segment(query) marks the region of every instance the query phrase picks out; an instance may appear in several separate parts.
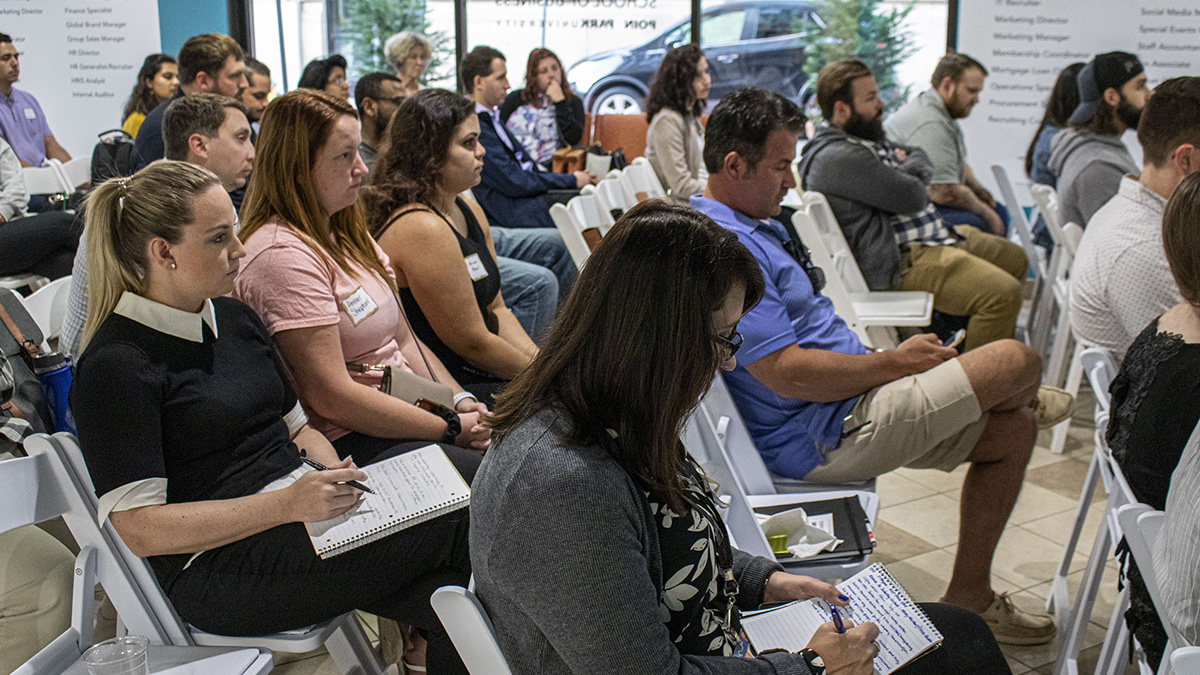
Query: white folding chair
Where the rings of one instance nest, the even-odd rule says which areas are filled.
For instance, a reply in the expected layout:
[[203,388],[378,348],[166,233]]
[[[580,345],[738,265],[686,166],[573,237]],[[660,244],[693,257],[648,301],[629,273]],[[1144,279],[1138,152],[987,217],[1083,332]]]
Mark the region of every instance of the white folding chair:
[[[74,486],[63,481],[69,477],[60,454],[50,453],[0,461],[0,484],[6,486],[0,494],[0,532],[68,515],[72,507]],[[101,555],[93,543],[81,542],[74,570],[70,627],[16,670],[13,675],[54,675],[86,672],[80,660],[84,651],[93,644],[93,623],[95,615],[95,586],[109,571],[112,559]],[[197,662],[237,650],[190,647],[151,646],[148,659],[157,667]],[[255,675],[271,671],[272,655],[257,649],[232,660],[236,663],[223,668],[214,660],[206,662],[204,671],[232,675]]]
[[68,186],[60,170],[51,164],[46,166],[38,167],[22,167],[22,175],[25,183],[26,191],[30,195],[63,193],[72,191],[72,188]]
[[10,289],[14,291],[17,289],[27,287],[32,290],[36,290],[44,286],[49,282],[48,278],[42,276],[29,274],[19,274],[21,275],[4,276],[0,276],[0,289]]
[[[1057,323],[1051,347],[1047,372],[1043,379],[1046,384],[1063,385],[1072,396],[1078,393],[1082,372],[1079,358],[1083,350],[1090,346],[1081,341],[1074,335],[1070,322],[1070,288],[1069,275],[1083,232],[1082,227],[1074,223],[1068,223],[1060,229],[1060,238],[1054,252],[1058,265],[1053,278],[1055,301],[1058,306]],[[1071,421],[1070,416],[1053,428],[1050,450],[1058,455],[1063,452]],[[1068,363],[1068,353],[1070,358],[1064,383],[1063,378],[1063,366]]]
[[347,674],[383,675],[385,668],[353,612],[305,628],[257,637],[220,636],[201,631],[185,623],[174,610],[146,561],[132,554],[108,521],[98,526],[97,498],[76,439],[72,434],[61,433],[51,436],[36,434],[25,441],[25,449],[30,456],[47,457],[68,501],[63,517],[80,547],[93,546],[102,562],[99,579],[131,634],[148,636],[152,644],[246,648],[260,648],[288,653],[308,652],[325,646],[340,671]]
[[40,329],[46,341],[59,336],[65,315],[72,277],[68,276],[55,280],[44,286],[22,299],[22,303]]
[[469,589],[458,586],[445,586],[435,590],[430,599],[432,607],[446,630],[470,675],[511,675],[511,670],[496,638],[494,627],[484,608],[473,592],[473,578]]
[[[1067,541],[1046,601],[1047,610],[1053,612],[1063,638],[1055,669],[1056,675],[1076,674],[1078,654],[1089,623],[1104,571],[1114,543],[1120,538],[1120,527],[1116,518],[1117,508],[1136,500],[1113,458],[1105,440],[1110,411],[1109,386],[1118,372],[1115,363],[1107,350],[1092,348],[1081,352],[1081,364],[1097,397],[1095,416],[1095,437],[1092,456],[1081,492],[1072,531]],[[1091,503],[1096,484],[1101,484],[1107,495],[1106,506],[1074,605],[1070,605],[1067,576]],[[1105,647],[1111,648],[1120,644],[1116,641],[1124,622],[1113,626],[1107,638]],[[1115,640],[1111,646],[1107,640]]]
[[1177,675],[1200,675],[1200,647],[1194,646],[1190,646],[1176,649],[1172,652],[1170,660],[1172,671]]
[[64,163],[56,159],[49,159],[48,163],[57,170],[64,185],[69,192],[90,182],[91,178],[90,159],[85,157],[76,157]]
[[636,204],[636,200],[631,192],[627,194],[619,178],[610,176],[603,179],[596,186],[596,209],[599,215],[601,226],[600,230],[602,235],[607,233],[618,218],[629,208]]
[[666,192],[646,157],[639,157],[632,160],[626,168],[625,173],[631,176],[631,183],[635,187],[633,191],[635,195],[639,192],[645,192],[648,198],[666,198]]
[[1018,200],[1006,170],[1002,164],[992,164],[992,170],[1003,200],[1009,212],[1013,232],[1026,254],[1034,284],[1032,299],[1025,323],[1025,342],[1041,354],[1045,346],[1036,343],[1037,336],[1041,335],[1038,312],[1040,294],[1045,291],[1045,283],[1047,259],[1045,250],[1036,244],[1030,223],[1026,216],[1024,208]]
[[550,206],[550,216],[562,238],[567,249],[577,269],[581,271],[590,253],[590,249],[583,237],[579,226],[567,205],[559,203]]
[[[1166,606],[1161,590],[1158,571],[1155,567],[1152,552],[1163,523],[1164,512],[1155,510],[1146,504],[1135,503],[1125,505],[1118,510],[1118,519],[1133,558],[1136,562],[1155,608]],[[1169,673],[1172,653],[1175,648],[1189,646],[1185,638],[1166,616],[1159,611],[1159,617],[1168,637],[1159,673]]]

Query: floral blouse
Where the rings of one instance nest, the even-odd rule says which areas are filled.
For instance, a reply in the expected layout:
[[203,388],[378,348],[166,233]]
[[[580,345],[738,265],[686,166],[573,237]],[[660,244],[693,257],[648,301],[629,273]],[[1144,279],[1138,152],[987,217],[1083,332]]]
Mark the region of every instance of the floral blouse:
[[[731,656],[737,646],[726,636],[740,634],[740,620],[736,608],[729,612],[731,599],[724,593],[722,559],[729,561],[726,565],[731,565],[732,554],[723,523],[716,511],[715,500],[704,479],[691,461],[686,461],[683,479],[685,490],[692,507],[683,515],[677,514],[652,494],[646,493],[652,513],[656,518],[663,571],[663,582],[659,605],[660,617],[681,653],[698,655]],[[731,619],[733,626],[728,626],[727,617]]]
[[537,163],[545,164],[549,162],[560,143],[560,135],[556,119],[556,107],[543,98],[543,107],[537,107],[527,104],[519,106],[509,118],[507,124],[508,129],[527,150]]

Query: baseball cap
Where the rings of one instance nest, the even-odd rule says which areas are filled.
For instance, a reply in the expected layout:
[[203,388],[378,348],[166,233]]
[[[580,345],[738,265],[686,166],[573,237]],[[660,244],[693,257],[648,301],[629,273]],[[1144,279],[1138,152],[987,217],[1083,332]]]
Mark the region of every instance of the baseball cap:
[[1109,88],[1119,88],[1145,70],[1136,55],[1125,52],[1115,51],[1098,55],[1080,70],[1077,80],[1080,102],[1070,117],[1069,122],[1073,124],[1083,124],[1092,119],[1098,109],[1105,90]]

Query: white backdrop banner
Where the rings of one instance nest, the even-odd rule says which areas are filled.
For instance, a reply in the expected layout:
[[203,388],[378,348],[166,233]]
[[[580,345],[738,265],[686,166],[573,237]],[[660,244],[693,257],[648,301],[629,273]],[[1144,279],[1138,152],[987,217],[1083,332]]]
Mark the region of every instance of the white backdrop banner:
[[[980,102],[963,122],[970,162],[977,177],[988,186],[993,184],[991,164],[1002,163],[1016,186],[1028,185],[1023,169],[1024,155],[1043,115],[1044,107],[1059,72],[1072,62],[1088,62],[1098,53],[1117,50],[1135,53],[1143,63],[1151,87],[1163,80],[1182,75],[1200,75],[1200,0],[966,0],[959,2],[958,49],[980,60],[990,71]],[[1123,138],[1140,163],[1141,150],[1132,131]],[[1032,204],[1028,190],[1018,186],[1018,198]]]
[[20,79],[15,86],[34,95],[43,108],[55,137],[73,157],[90,156],[99,132],[122,126],[121,114],[145,55],[160,51],[158,0],[0,0],[0,30],[12,36],[16,48],[20,53]]

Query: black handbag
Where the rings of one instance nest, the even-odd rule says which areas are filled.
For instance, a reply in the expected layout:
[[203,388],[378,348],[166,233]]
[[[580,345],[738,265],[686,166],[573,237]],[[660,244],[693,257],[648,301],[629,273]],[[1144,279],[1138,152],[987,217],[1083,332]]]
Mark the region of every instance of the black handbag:
[[53,429],[52,417],[44,398],[41,384],[33,369],[32,360],[37,355],[37,346],[44,340],[41,331],[15,294],[0,288],[0,344],[0,380],[0,407],[9,415],[26,419],[36,432],[44,432],[48,429]]

